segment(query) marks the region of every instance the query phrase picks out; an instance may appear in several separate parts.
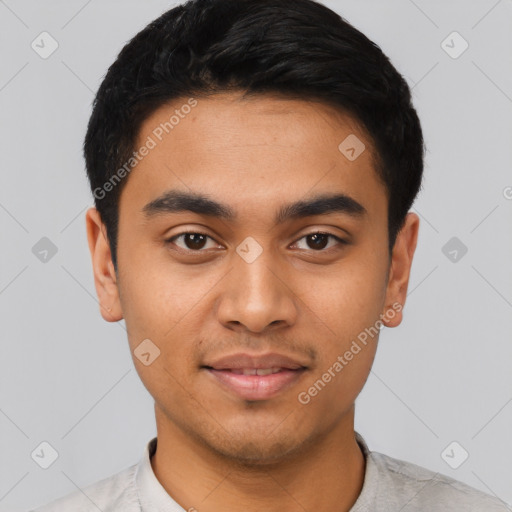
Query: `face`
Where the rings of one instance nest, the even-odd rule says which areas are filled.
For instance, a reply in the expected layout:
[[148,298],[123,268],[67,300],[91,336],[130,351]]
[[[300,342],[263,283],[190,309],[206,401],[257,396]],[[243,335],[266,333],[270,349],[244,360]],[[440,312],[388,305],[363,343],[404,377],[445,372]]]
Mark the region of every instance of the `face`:
[[[368,376],[377,346],[379,321],[391,327],[400,323],[418,227],[418,217],[410,213],[391,256],[388,251],[387,194],[373,167],[372,144],[354,120],[320,103],[261,96],[242,100],[238,94],[223,94],[200,100],[191,108],[179,108],[190,103],[186,97],[158,110],[142,124],[137,149],[152,139],[155,144],[131,172],[119,199],[118,274],[114,273],[103,226],[95,209],[87,213],[88,236],[95,272],[96,287],[105,320],[125,319],[134,365],[153,399],[159,427],[173,429],[226,457],[241,461],[266,462],[293,455],[340,426],[351,423],[353,405]],[[180,120],[171,129],[161,130],[178,108]],[[340,143],[350,136],[348,149]]]

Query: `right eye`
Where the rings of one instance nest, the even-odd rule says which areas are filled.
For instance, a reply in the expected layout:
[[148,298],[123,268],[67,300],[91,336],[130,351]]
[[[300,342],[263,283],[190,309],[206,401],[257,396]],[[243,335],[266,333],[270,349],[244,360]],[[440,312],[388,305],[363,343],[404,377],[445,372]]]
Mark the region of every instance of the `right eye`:
[[[207,239],[214,240],[210,236],[203,233],[195,232],[184,232],[173,236],[165,240],[165,242],[175,245],[180,249],[184,251],[191,252],[205,252],[203,249],[207,242]],[[181,246],[174,241],[180,240],[181,238],[184,246]]]

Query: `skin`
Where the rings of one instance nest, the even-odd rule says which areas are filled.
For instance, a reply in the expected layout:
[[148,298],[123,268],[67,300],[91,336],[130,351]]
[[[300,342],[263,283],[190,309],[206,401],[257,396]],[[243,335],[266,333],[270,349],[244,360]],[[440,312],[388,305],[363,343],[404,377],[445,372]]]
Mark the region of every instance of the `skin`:
[[[258,511],[349,510],[361,492],[366,462],[354,437],[354,402],[368,378],[377,347],[378,334],[306,405],[296,399],[326,372],[364,329],[374,325],[395,304],[404,305],[419,228],[419,217],[410,212],[389,257],[387,232],[387,194],[373,167],[371,141],[352,118],[324,104],[265,95],[243,100],[236,93],[198,98],[198,105],[133,170],[121,194],[118,245],[118,274],[114,272],[105,228],[96,209],[86,211],[87,232],[101,314],[109,322],[125,319],[131,352],[147,337],[160,349],[160,355],[148,367],[132,357],[139,376],[154,399],[158,444],[151,466],[163,487],[183,508],[209,512],[231,510]],[[296,383],[268,400],[246,401],[223,389],[201,366],[206,361],[236,352],[284,352],[309,366]],[[141,212],[144,206],[170,188],[201,193],[234,209],[239,217],[233,222],[187,212],[162,214],[149,219]],[[364,206],[368,213],[360,219],[340,212],[297,219],[276,225],[273,217],[281,206],[320,193],[345,192]],[[141,146],[154,129],[185,102],[187,98],[160,108],[142,124],[137,147]],[[260,244],[263,253],[250,265],[236,253],[237,246],[249,235]],[[337,148],[349,134],[355,134],[367,149],[351,162]],[[204,233],[210,237],[196,255],[188,254],[195,246],[182,237],[166,243],[170,237],[184,233]],[[319,230],[349,241],[344,246],[328,236],[319,250],[307,235]],[[402,321],[402,311],[384,320],[384,326],[395,327]]]

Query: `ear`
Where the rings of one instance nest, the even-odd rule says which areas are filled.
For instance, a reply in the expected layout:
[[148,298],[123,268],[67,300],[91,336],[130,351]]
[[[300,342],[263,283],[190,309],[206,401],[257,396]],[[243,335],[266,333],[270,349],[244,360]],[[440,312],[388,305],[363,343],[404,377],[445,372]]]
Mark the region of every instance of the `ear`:
[[409,212],[406,217],[404,224],[397,236],[392,252],[390,268],[385,301],[385,308],[382,314],[382,323],[388,327],[397,327],[401,322],[403,317],[402,312],[406,299],[411,267],[414,253],[416,248],[419,229],[419,219],[418,215]]
[[108,241],[106,229],[96,208],[89,208],[86,213],[86,224],[88,243],[92,261],[95,285],[100,307],[100,312],[104,320],[111,322],[116,322],[123,318],[119,296],[116,273],[112,261],[110,247]]

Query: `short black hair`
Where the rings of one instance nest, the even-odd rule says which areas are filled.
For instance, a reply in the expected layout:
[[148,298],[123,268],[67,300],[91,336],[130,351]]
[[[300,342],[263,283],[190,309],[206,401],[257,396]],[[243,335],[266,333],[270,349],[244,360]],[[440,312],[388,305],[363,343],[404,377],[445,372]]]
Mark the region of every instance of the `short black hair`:
[[97,208],[106,227],[114,267],[117,271],[117,237],[119,217],[119,197],[131,167],[136,165],[133,154],[142,122],[163,105],[180,98],[207,97],[217,93],[239,91],[247,95],[276,94],[296,99],[319,100],[352,116],[370,137],[377,154],[374,168],[386,189],[388,200],[388,236],[390,253],[407,214],[421,186],[425,151],[421,126],[412,102],[408,84],[377,45],[335,12],[314,0],[191,0],[166,12],[148,25],[127,43],[109,69],[97,92],[84,143],[84,154],[87,173]]

